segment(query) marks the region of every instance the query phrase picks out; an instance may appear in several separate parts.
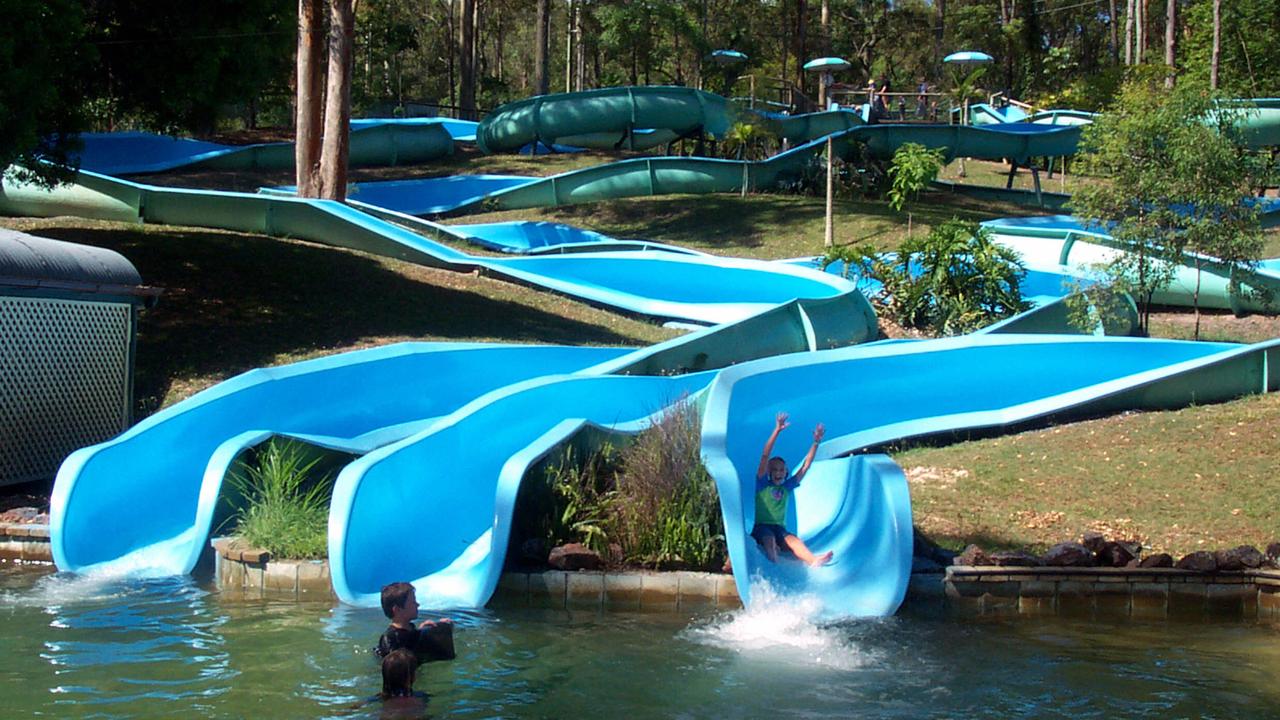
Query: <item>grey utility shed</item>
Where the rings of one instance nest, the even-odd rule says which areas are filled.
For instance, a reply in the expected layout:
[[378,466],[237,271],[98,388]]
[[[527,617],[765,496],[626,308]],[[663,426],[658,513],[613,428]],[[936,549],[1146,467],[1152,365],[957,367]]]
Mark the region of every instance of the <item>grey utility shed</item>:
[[129,261],[114,251],[43,238],[0,228],[0,485],[52,478],[63,459],[74,449],[112,437],[130,425],[133,401],[133,372],[138,312],[142,306],[153,303],[160,291],[142,285],[140,275]]

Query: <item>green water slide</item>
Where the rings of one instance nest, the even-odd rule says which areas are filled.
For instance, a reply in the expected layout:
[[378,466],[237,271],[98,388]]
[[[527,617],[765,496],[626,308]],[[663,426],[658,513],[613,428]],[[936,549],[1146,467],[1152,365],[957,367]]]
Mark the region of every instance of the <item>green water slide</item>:
[[533,97],[501,106],[483,120],[476,131],[476,143],[484,153],[512,152],[532,143],[571,145],[583,147],[645,149],[682,137],[703,133],[715,138],[723,138],[732,124],[730,102],[719,95],[687,87],[646,86],[612,88]]
[[713,139],[723,139],[735,122],[758,123],[770,129],[775,135],[792,143],[801,143],[865,124],[857,112],[843,109],[791,116],[747,110],[719,95],[687,87],[675,86],[619,87],[533,97],[499,106],[482,121],[476,131],[476,144],[485,153],[513,152],[532,143],[606,149],[646,150],[684,137],[708,136]]
[[[449,214],[456,214],[567,205],[630,197],[688,193],[693,194],[770,190],[787,181],[797,179],[825,152],[826,140],[821,137],[760,161],[745,161],[692,157],[655,157],[637,158],[594,166],[541,179],[499,191],[456,206]],[[835,153],[849,160],[860,159],[864,151],[881,160],[889,160],[900,146],[909,142],[943,150],[948,158],[965,157],[998,160],[1012,159],[1024,165],[1033,156],[1054,156],[1074,153],[1081,133],[1078,126],[1029,125],[977,127],[941,125],[881,124],[854,125],[831,136]],[[819,130],[823,124],[845,122],[842,115],[833,115],[808,126]]]

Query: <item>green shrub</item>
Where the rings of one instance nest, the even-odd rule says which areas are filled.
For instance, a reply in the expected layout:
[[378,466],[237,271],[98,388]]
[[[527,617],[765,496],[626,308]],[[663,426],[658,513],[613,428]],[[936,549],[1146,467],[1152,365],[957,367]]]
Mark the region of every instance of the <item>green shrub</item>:
[[878,311],[900,325],[941,335],[965,333],[1025,310],[1030,306],[1021,299],[1020,280],[1025,270],[1017,253],[994,242],[989,231],[973,223],[953,219],[935,227],[926,237],[905,239],[896,255],[883,255],[869,245],[833,248],[824,259],[825,266],[837,261],[845,261],[847,273],[877,280],[883,285],[871,298],[878,306]]
[[929,149],[917,143],[905,143],[896,150],[888,173],[892,182],[887,197],[889,204],[895,212],[901,212],[908,198],[915,199],[920,191],[928,187],[929,183],[936,179],[944,163],[944,152],[940,149]]
[[322,457],[303,443],[286,439],[274,438],[253,452],[251,461],[240,460],[227,478],[232,489],[240,494],[242,501],[234,516],[237,533],[253,546],[269,550],[274,556],[301,559],[320,558],[327,556],[327,527],[333,473],[316,473]]
[[615,540],[622,546],[624,557],[630,561],[648,565],[681,564],[705,568],[715,567],[723,558],[723,519],[714,482],[701,462],[700,415],[689,401],[683,401],[667,409],[651,427],[637,436],[635,442],[624,450],[615,503]]
[[633,441],[619,449],[609,444],[584,457],[567,447],[521,489],[512,532],[513,547],[535,537],[549,546],[577,541],[604,555],[612,543],[621,547],[623,562],[644,565],[680,565],[711,569],[721,565],[725,554],[723,520],[713,480],[701,463],[700,419],[694,405],[683,401],[663,412],[650,428],[638,434]]

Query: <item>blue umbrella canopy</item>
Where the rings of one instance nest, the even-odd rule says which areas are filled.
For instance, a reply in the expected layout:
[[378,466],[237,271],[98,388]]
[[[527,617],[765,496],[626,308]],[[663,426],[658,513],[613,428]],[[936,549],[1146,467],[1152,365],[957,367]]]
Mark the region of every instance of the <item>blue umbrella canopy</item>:
[[967,64],[980,64],[993,62],[994,58],[990,55],[979,51],[959,51],[946,56],[943,60],[944,63]]
[[719,49],[710,53],[708,57],[712,62],[721,65],[730,65],[738,63],[746,62],[749,57],[745,54],[736,50],[724,49]]
[[838,57],[825,57],[812,60],[803,65],[803,69],[807,71],[824,71],[831,72],[847,70],[852,66],[850,62]]

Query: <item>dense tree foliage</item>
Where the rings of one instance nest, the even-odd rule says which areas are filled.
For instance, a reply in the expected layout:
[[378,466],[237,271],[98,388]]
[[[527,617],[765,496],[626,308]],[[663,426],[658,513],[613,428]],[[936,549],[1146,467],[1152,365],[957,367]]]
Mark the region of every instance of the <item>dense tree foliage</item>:
[[1073,213],[1106,228],[1119,249],[1126,250],[1105,267],[1106,274],[1134,295],[1141,307],[1140,329],[1147,330],[1152,295],[1170,284],[1175,269],[1190,259],[1197,266],[1208,257],[1247,272],[1258,261],[1263,247],[1255,209],[1244,201],[1252,195],[1265,165],[1258,156],[1244,150],[1236,132],[1242,114],[1225,109],[1219,97],[1190,83],[1179,83],[1171,92],[1164,87],[1163,72],[1145,72],[1125,83],[1116,101],[1084,132],[1082,160],[1087,168],[1110,178],[1110,182],[1087,185],[1075,194],[1070,203]]
[[65,163],[68,151],[75,148],[73,137],[83,127],[82,80],[93,50],[82,42],[83,27],[79,4],[73,0],[47,0],[41,3],[22,0],[0,0],[0,16],[4,30],[0,30],[0,169],[17,160],[23,169],[18,170],[26,179],[51,180],[55,176],[38,163],[39,158]]
[[85,79],[97,124],[109,128],[123,124],[163,129],[205,131],[213,130],[226,105],[238,105],[248,112],[268,87],[287,94],[294,45],[296,9],[294,0],[218,0],[214,2],[173,2],[169,0],[89,0],[83,3],[86,40],[97,49],[99,67]]
[[[835,78],[845,86],[862,87],[868,78],[888,79],[892,91],[912,92],[923,80],[946,92],[954,81],[940,57],[959,49],[982,50],[996,58],[980,81],[984,93],[1000,91],[1041,106],[1099,109],[1110,103],[1130,61],[1161,62],[1165,57],[1166,3],[1148,0],[685,0],[362,0],[356,4],[351,96],[354,114],[446,112],[465,103],[480,112],[541,91],[540,77],[551,92],[636,83],[673,83],[722,91],[739,75],[784,79],[814,99],[818,79],[800,70],[805,61],[825,54],[845,57],[854,67]],[[3,147],[33,148],[37,132],[73,127],[76,115],[87,115],[93,129],[136,127],[199,132],[258,124],[289,126],[294,117],[297,0],[213,0],[194,4],[153,0],[0,0],[7,21],[0,24],[0,53],[5,55]],[[1233,0],[1221,3],[1221,87],[1228,95],[1257,97],[1280,95],[1280,0]],[[1184,81],[1207,85],[1212,48],[1214,0],[1175,0],[1175,70]],[[750,57],[742,67],[723,68],[706,62],[710,51],[721,48],[738,50]],[[546,36],[545,74],[538,53],[540,34]],[[731,89],[735,95],[748,91],[745,80]]]

